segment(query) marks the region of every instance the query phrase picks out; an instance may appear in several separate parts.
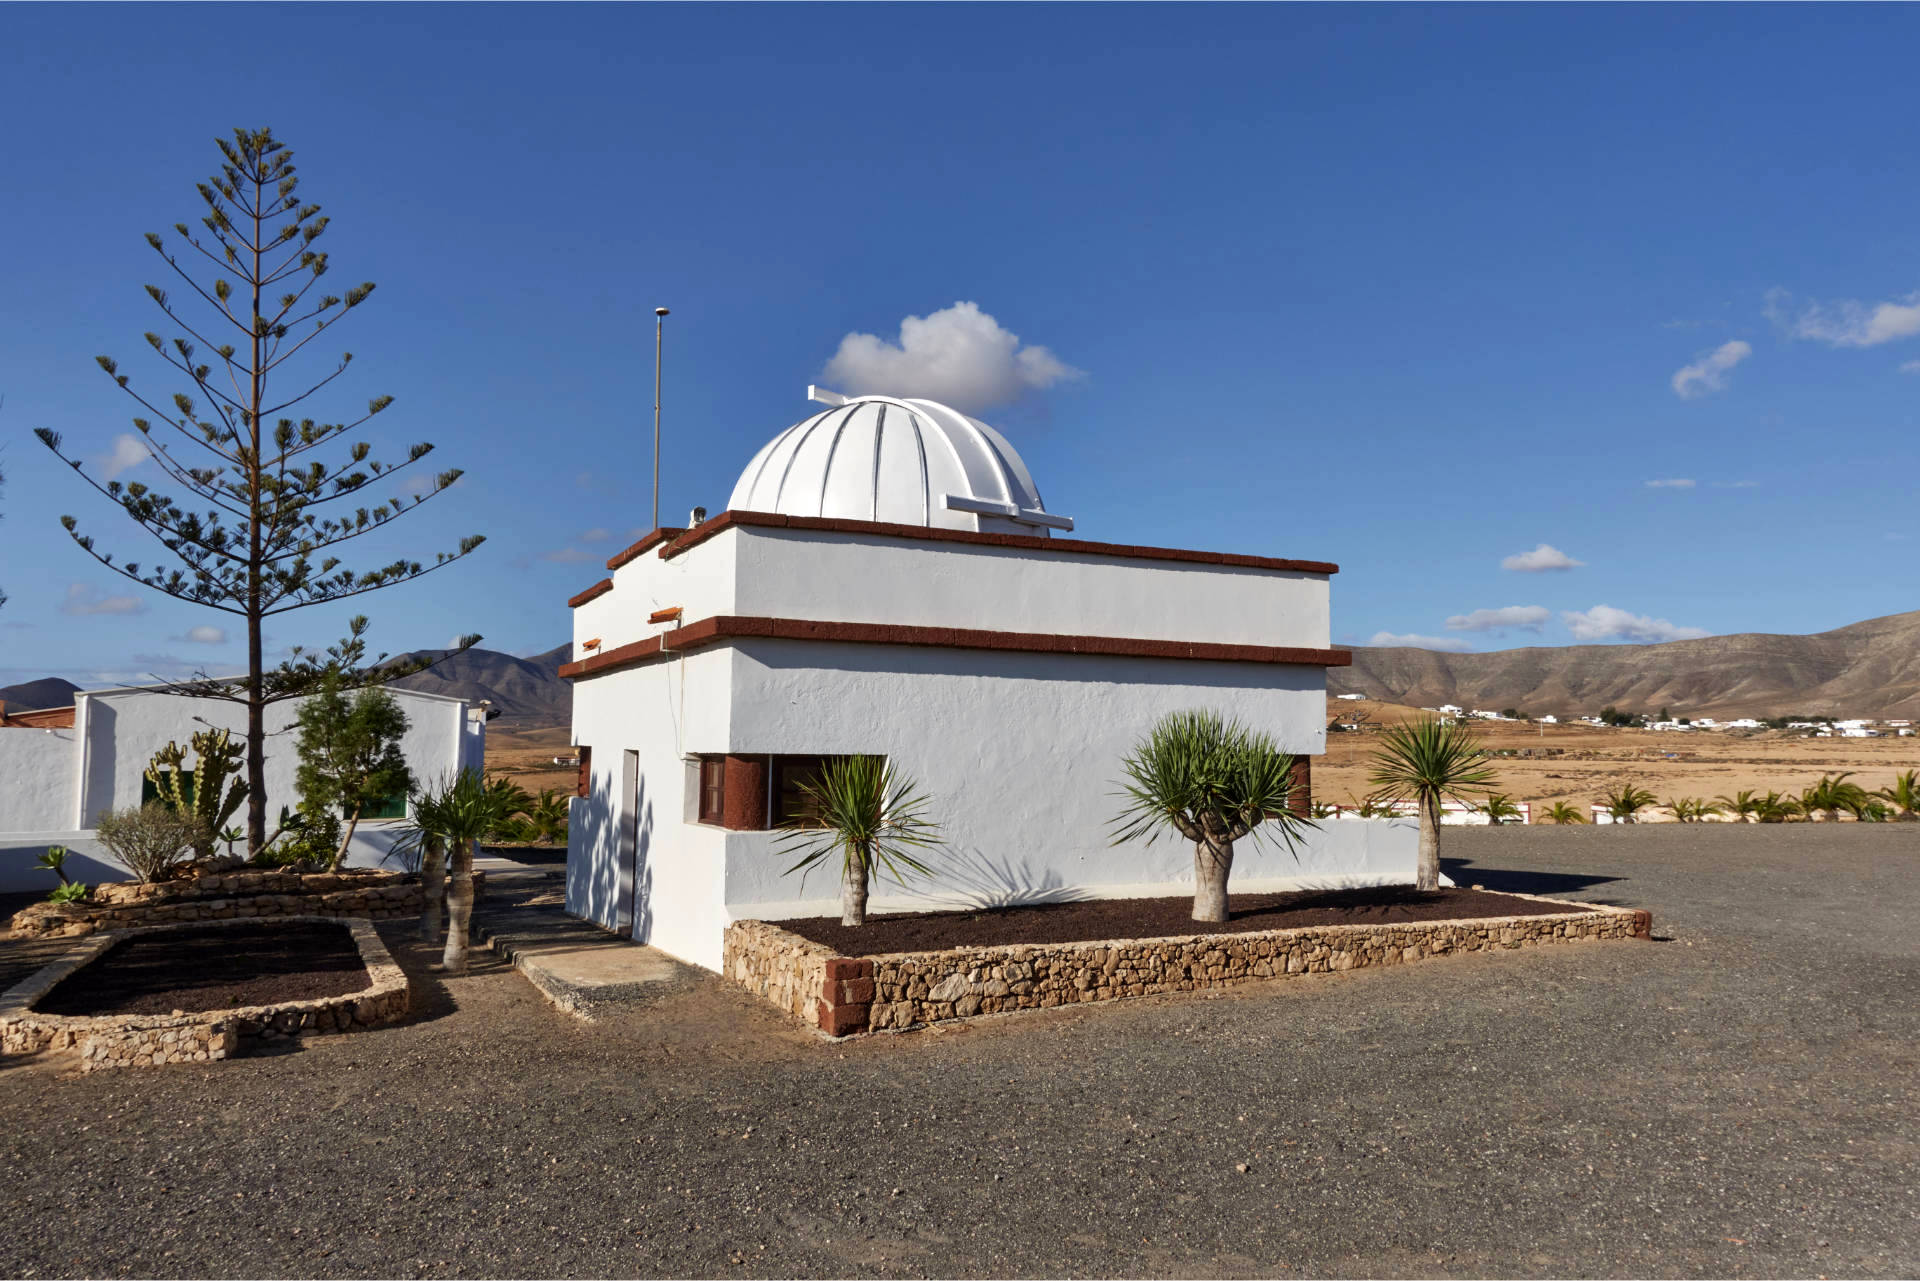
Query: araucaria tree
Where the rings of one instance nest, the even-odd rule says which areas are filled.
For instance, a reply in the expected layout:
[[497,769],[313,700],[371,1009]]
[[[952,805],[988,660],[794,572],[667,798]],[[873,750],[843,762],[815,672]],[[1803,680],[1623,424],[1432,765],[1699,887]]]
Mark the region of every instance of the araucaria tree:
[[300,200],[292,152],[263,128],[218,141],[224,163],[197,191],[207,207],[198,231],[177,222],[179,254],[157,233],[146,240],[192,295],[180,301],[155,284],[146,291],[180,332],[170,338],[149,332],[145,342],[193,388],[155,397],[137,388],[109,356],[97,363],[145,412],[131,420],[159,473],[189,496],[177,500],[141,483],[94,479],[49,429],[36,432],[42,441],[156,540],[165,553],[154,563],[103,553],[70,515],[62,522],[78,544],[102,564],[136,582],[245,621],[248,672],[243,682],[205,677],[173,682],[168,692],[242,702],[246,707],[247,849],[256,856],[268,842],[264,717],[268,705],[310,694],[329,673],[352,685],[393,678],[420,667],[366,662],[362,618],[347,641],[322,656],[296,649],[292,659],[271,670],[264,664],[264,625],[277,614],[335,602],[411,580],[472,553],[483,539],[472,535],[428,563],[404,557],[365,571],[345,568],[336,547],[372,532],[452,485],[462,473],[447,469],[409,486],[397,473],[429,456],[432,444],[416,443],[398,465],[370,461],[370,442],[352,437],[392,400],[378,395],[360,412],[332,422],[313,417],[306,402],[347,370],[350,352],[323,373],[291,383],[290,363],[373,293],[373,283],[356,284],[336,296],[320,287],[329,256],[315,247],[329,224],[319,205]]
[[412,790],[413,778],[399,745],[409,722],[394,696],[382,688],[362,688],[350,696],[341,690],[338,677],[327,676],[319,691],[304,701],[298,710],[298,786],[303,802],[340,811],[346,823],[331,865],[334,870],[343,862],[360,818],[368,807]]
[[1194,844],[1195,892],[1193,920],[1222,923],[1228,919],[1228,889],[1236,842],[1256,833],[1293,849],[1303,831],[1318,825],[1292,810],[1296,757],[1280,751],[1269,736],[1208,710],[1188,710],[1165,715],[1123,763],[1125,806],[1112,827],[1114,845],[1144,836],[1149,843],[1170,829]]
[[1370,779],[1382,797],[1417,802],[1419,827],[1416,889],[1425,893],[1439,890],[1439,842],[1443,799],[1471,803],[1468,790],[1485,788],[1494,782],[1494,772],[1475,734],[1465,724],[1428,719],[1389,728],[1373,755]]

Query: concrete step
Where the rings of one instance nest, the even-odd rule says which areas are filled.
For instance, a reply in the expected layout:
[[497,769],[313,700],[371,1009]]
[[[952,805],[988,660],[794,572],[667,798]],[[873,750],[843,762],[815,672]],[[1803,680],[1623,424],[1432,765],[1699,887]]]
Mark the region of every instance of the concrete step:
[[587,1021],[642,1007],[695,980],[695,972],[667,955],[572,916],[554,903],[492,902],[476,910],[475,933],[486,945],[513,964],[554,1006]]

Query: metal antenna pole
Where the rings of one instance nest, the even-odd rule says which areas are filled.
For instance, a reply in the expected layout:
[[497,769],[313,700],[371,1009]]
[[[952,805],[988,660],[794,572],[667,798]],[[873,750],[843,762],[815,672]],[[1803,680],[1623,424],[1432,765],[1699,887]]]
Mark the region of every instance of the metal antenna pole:
[[659,529],[660,447],[661,386],[661,363],[664,319],[669,313],[669,308],[659,307],[655,309],[656,319],[656,365],[654,411],[652,513],[651,528]]

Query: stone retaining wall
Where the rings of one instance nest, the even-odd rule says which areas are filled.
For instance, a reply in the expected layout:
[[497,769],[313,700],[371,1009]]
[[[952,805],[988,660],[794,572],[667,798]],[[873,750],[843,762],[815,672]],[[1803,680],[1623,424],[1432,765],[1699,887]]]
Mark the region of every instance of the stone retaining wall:
[[369,921],[305,915],[290,919],[313,922],[332,921],[353,933],[370,985],[358,992],[295,1002],[169,1015],[64,1016],[38,1012],[31,1007],[62,981],[130,935],[189,928],[195,921],[101,933],[0,996],[0,1053],[27,1054],[50,1050],[77,1052],[83,1073],[109,1068],[214,1061],[235,1056],[255,1044],[290,1037],[331,1034],[394,1021],[407,1014],[409,984]]
[[[420,915],[424,895],[417,873],[346,870],[338,873],[300,873],[277,869],[248,868],[153,884],[127,882],[97,885],[88,899],[74,903],[37,903],[13,916],[10,929],[18,937],[84,937],[95,932],[166,923],[254,917],[314,916],[341,918],[389,919]],[[474,873],[476,894],[484,888],[484,873]]]
[[847,958],[768,922],[739,921],[726,930],[723,974],[803,1022],[834,1036],[873,1030],[899,1030],[983,1014],[1128,998],[1166,992],[1221,988],[1256,980],[1401,964],[1461,953],[1556,943],[1651,937],[1650,912],[1566,902],[1566,913],[1383,925],[1350,925],[1152,939],[1000,946]]

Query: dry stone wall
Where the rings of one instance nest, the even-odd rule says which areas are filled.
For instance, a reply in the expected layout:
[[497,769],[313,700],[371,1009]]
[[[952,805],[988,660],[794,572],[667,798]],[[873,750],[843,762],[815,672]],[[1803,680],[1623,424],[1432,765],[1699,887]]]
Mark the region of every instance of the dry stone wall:
[[[423,892],[418,875],[394,871],[344,871],[337,873],[300,873],[283,870],[250,868],[153,884],[113,883],[96,886],[89,899],[74,903],[37,903],[13,916],[10,929],[18,937],[82,937],[101,931],[168,923],[241,918],[304,915],[337,918],[389,919],[419,915],[423,905]],[[484,873],[474,873],[477,891],[484,886]]]
[[[191,922],[100,934],[0,996],[0,1053],[75,1052],[84,1073],[111,1068],[217,1061],[243,1053],[252,1045],[284,1038],[338,1033],[395,1021],[408,1013],[409,981],[385,947],[371,923],[361,918],[336,921],[353,934],[370,982],[364,990],[330,997],[270,1005],[166,1015],[120,1015],[76,1016],[41,1013],[31,1008],[60,982],[104,954],[129,934],[187,928]],[[295,919],[314,921],[331,919],[310,915]]]
[[1313,927],[1252,933],[1038,945],[1018,945],[846,958],[766,922],[740,922],[728,928],[725,974],[807,1024],[835,1036],[870,1030],[901,1030],[980,1015],[1231,986],[1244,982],[1403,964],[1456,954],[1550,944],[1650,937],[1650,912],[1567,902],[1564,914],[1381,925]]

